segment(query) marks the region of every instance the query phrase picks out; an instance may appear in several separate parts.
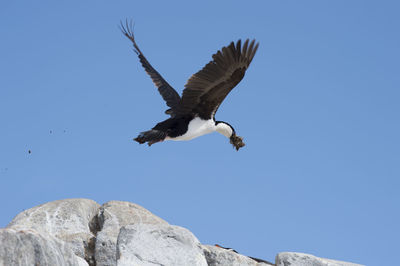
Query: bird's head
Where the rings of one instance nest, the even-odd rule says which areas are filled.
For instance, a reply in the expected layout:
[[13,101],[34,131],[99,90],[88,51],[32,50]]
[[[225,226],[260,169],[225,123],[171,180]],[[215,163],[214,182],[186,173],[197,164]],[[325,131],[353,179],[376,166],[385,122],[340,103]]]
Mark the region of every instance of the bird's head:
[[216,131],[225,136],[229,138],[231,143],[237,151],[241,148],[245,146],[245,144],[243,141],[243,137],[237,136],[235,131],[233,127],[229,124],[225,122],[221,121],[216,121]]

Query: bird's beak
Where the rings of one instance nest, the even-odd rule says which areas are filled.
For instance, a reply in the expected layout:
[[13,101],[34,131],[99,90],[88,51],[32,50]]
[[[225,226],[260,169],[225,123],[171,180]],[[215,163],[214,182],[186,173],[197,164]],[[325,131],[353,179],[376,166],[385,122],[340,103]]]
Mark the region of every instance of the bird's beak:
[[235,147],[237,151],[241,148],[245,146],[245,143],[243,141],[243,137],[237,136],[236,134],[232,134],[232,136],[230,138],[230,143]]

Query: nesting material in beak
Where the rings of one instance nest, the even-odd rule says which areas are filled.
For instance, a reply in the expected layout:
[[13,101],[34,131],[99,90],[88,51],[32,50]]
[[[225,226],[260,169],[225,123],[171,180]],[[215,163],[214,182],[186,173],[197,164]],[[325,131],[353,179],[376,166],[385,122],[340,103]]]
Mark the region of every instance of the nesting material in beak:
[[234,134],[230,137],[230,143],[235,147],[237,151],[241,148],[245,146],[245,143],[243,141],[243,137],[238,136]]

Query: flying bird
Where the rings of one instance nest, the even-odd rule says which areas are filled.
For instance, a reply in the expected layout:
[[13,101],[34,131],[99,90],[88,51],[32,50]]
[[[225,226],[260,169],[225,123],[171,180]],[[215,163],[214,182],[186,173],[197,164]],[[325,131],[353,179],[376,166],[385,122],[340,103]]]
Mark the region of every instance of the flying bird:
[[229,138],[231,144],[238,150],[245,145],[243,138],[237,135],[233,127],[227,122],[215,120],[215,115],[219,107],[225,98],[229,93],[243,78],[258,48],[259,44],[253,40],[250,42],[248,38],[242,45],[240,39],[235,43],[231,42],[228,46],[224,47],[212,56],[212,60],[199,71],[190,77],[185,86],[181,97],[168,83],[151,65],[139,48],[134,38],[132,23],[125,22],[125,25],[121,23],[121,31],[133,44],[134,50],[138,56],[143,67],[154,83],[169,109],[164,112],[171,117],[159,123],[150,130],[140,133],[134,140],[141,144],[146,143],[150,146],[155,143],[167,140],[189,140],[216,131]]

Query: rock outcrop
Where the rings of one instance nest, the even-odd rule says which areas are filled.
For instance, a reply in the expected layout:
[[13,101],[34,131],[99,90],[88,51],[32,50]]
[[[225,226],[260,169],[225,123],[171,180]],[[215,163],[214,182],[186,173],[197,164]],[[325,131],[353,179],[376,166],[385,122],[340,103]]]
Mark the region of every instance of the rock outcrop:
[[97,216],[98,218],[98,229],[95,248],[95,258],[97,266],[102,266],[117,265],[117,241],[122,227],[129,225],[148,224],[163,224],[167,225],[168,223],[150,212],[139,205],[128,202],[115,201],[111,201],[104,204],[99,208]]
[[200,242],[191,232],[184,228],[176,226],[161,224],[137,224],[125,226],[121,229],[118,238],[117,247],[117,253],[118,265],[124,266],[135,265],[180,265],[203,266],[207,266],[207,262],[201,248]]
[[244,265],[248,266],[269,265],[275,265],[270,263],[259,263],[255,260],[251,258],[237,253],[237,252],[218,247],[214,246],[207,245],[203,245],[203,250],[207,260],[209,266],[225,266],[223,265],[238,266]]
[[138,205],[129,202],[111,201],[101,205],[89,199],[68,199],[50,202],[27,210],[17,215],[6,228],[0,229],[0,266],[50,265],[107,266],[163,265],[180,266],[225,266],[260,266],[265,265],[288,266],[356,266],[356,264],[320,258],[307,254],[286,252],[278,254],[274,263],[242,255],[233,250],[201,244],[197,238],[187,229],[170,224]]
[[13,265],[82,265],[80,266],[88,265],[84,259],[74,254],[68,243],[60,241],[48,235],[43,235],[33,230],[19,230],[9,229],[0,229],[0,265],[4,266]]
[[276,266],[287,266],[291,265],[302,266],[312,266],[310,265],[317,266],[359,266],[360,264],[339,261],[322,258],[319,258],[312,255],[302,253],[286,252],[281,252],[283,253],[279,253],[276,257]]
[[44,237],[50,236],[66,244],[78,257],[83,258],[88,261],[93,261],[93,252],[91,247],[95,239],[95,230],[91,228],[93,226],[93,220],[97,215],[100,205],[92,200],[86,199],[67,199],[50,202],[27,210],[17,215],[7,227],[19,231],[28,230],[33,230]]

